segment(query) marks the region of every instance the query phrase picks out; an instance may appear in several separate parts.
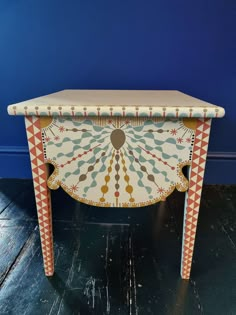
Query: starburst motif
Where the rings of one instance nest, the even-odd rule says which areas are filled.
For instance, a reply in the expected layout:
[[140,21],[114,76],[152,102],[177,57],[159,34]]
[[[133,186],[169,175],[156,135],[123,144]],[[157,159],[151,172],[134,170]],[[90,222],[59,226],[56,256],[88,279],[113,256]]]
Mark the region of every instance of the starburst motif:
[[188,143],[192,142],[191,141],[191,138],[187,138],[186,141]]
[[181,143],[183,142],[183,138],[179,138],[181,137],[177,138],[177,142],[180,143]]
[[46,142],[49,142],[51,140],[50,137],[47,136],[45,139]]
[[61,133],[65,131],[65,127],[64,126],[60,126],[59,129],[59,130]]
[[171,135],[175,136],[177,134],[177,130],[175,129],[171,129],[170,131]]
[[157,189],[158,193],[162,194],[163,193],[164,193],[165,190],[161,187],[160,187]]
[[59,136],[55,136],[54,139],[56,141],[57,141],[61,138]]
[[70,189],[72,192],[76,192],[78,189],[77,185],[72,185],[70,188]]

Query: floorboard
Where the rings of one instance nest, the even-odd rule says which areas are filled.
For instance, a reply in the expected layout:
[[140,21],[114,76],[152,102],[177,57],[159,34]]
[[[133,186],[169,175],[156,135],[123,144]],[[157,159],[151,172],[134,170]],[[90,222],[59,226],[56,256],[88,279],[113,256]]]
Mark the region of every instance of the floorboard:
[[171,195],[166,201],[150,207],[134,209],[97,208],[77,203],[60,189],[52,193],[56,274],[50,278],[45,277],[43,272],[41,251],[32,184],[29,180],[2,180],[0,182],[0,314],[25,314],[68,315],[72,314],[91,315],[141,315],[156,314],[180,315],[205,314],[230,315],[236,314],[236,186],[204,186],[191,278],[190,281],[181,280],[179,274],[180,262],[184,195],[176,192]]

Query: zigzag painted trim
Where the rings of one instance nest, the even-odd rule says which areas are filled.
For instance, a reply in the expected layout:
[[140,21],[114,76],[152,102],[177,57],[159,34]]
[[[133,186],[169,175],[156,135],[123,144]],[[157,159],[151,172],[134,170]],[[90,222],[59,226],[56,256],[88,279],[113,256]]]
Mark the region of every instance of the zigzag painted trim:
[[51,205],[50,193],[47,187],[47,170],[44,161],[43,148],[41,136],[40,119],[34,116],[30,117],[25,117],[25,122],[28,141],[31,163],[35,195],[40,233],[44,265],[46,275],[49,276],[53,275],[54,271],[53,242],[52,233]]
[[184,222],[183,232],[182,249],[181,271],[181,275],[183,279],[189,279],[190,275],[195,240],[198,218],[201,197],[202,189],[205,167],[206,158],[207,154],[209,137],[211,125],[211,119],[200,119],[199,118],[195,135],[195,140],[194,144],[192,161],[191,165],[189,183],[189,189],[186,195],[185,205]]

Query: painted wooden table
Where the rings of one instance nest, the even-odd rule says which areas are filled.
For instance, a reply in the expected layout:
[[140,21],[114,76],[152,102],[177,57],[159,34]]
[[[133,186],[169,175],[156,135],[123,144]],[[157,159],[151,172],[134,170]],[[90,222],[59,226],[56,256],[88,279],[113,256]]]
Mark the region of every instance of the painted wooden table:
[[[67,90],[66,90],[8,106],[8,112],[12,115],[24,115],[29,148],[40,232],[45,272],[46,276],[52,276],[54,271],[52,224],[50,196],[50,189],[56,189],[61,186],[69,195],[80,202],[99,207],[142,207],[163,201],[176,189],[186,194],[182,246],[181,271],[182,278],[188,279],[190,274],[198,217],[211,123],[212,118],[224,117],[224,109],[176,91]],[[188,179],[183,175],[182,170],[183,166],[188,166]],[[50,175],[48,171],[48,164],[52,164],[55,170]]]

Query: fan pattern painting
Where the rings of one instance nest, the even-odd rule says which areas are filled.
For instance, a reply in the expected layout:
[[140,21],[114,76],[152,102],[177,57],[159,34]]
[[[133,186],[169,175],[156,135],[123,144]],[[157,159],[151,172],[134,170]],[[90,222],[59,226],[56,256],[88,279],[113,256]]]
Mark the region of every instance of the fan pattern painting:
[[60,186],[73,198],[87,204],[102,207],[140,207],[152,204],[166,199],[175,188],[180,191],[186,191],[188,187],[188,182],[182,172],[183,167],[191,164],[193,148],[197,119],[184,118],[180,119],[174,118],[161,118],[133,117],[129,119],[118,117],[40,117],[41,130],[45,162],[54,165],[54,170],[48,180],[48,187],[55,190]]

